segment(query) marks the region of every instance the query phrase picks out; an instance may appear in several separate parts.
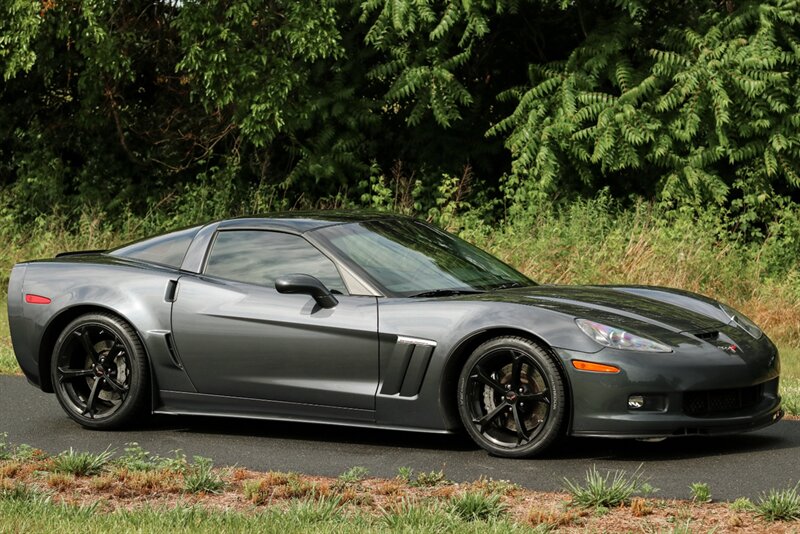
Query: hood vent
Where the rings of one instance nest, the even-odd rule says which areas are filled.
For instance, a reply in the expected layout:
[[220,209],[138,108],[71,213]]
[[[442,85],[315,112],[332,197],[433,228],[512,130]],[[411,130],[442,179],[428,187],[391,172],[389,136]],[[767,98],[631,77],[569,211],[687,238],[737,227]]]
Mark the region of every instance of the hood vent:
[[719,331],[715,330],[711,331],[696,332],[692,334],[703,341],[712,342],[716,342],[719,338]]

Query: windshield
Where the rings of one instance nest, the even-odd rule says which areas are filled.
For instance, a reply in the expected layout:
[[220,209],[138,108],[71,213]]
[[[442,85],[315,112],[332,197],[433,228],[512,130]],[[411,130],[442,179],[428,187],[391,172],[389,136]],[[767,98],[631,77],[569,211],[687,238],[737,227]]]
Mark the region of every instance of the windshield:
[[330,247],[357,265],[386,290],[401,296],[419,296],[434,292],[469,292],[512,287],[535,285],[530,279],[490,255],[460,239],[431,226],[412,219],[386,219],[373,221],[332,226],[317,230],[313,233]]

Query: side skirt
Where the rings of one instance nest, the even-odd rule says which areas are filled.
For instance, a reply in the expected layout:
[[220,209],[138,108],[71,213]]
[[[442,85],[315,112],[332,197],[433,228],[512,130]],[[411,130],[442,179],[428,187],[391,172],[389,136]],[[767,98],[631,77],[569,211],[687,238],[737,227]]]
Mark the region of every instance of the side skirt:
[[451,430],[380,424],[375,423],[375,411],[368,410],[286,402],[205,394],[169,391],[159,391],[160,405],[153,410],[155,414],[227,417],[334,425],[440,434],[453,434]]

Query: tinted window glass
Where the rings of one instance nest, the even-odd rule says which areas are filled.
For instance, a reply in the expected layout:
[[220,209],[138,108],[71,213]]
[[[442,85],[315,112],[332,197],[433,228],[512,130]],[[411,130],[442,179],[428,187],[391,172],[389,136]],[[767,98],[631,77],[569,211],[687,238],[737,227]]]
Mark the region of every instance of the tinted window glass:
[[410,219],[383,220],[332,226],[315,231],[315,237],[320,238],[331,248],[350,259],[385,288],[401,295],[411,295],[437,290],[488,290],[497,288],[534,285],[532,281],[509,266],[485,252],[454,236],[429,225]]
[[111,255],[121,256],[176,267],[180,266],[191,242],[201,227],[197,226],[129,244],[110,252]]
[[345,287],[333,263],[302,237],[276,232],[241,230],[239,231],[225,231],[218,233],[211,250],[205,271],[208,274],[238,281],[273,287],[275,279],[284,275],[298,273],[312,275],[324,283],[330,290],[345,293]]

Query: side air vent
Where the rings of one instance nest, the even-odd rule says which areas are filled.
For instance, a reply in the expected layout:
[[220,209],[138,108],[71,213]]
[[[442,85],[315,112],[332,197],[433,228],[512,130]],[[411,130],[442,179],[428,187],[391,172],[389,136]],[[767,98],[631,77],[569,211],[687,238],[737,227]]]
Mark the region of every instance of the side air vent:
[[429,340],[399,336],[386,371],[380,393],[384,395],[394,395],[398,394],[403,397],[412,397],[418,394],[425,376],[432,354],[436,346],[435,342]]
[[166,333],[165,338],[164,338],[167,346],[170,357],[174,365],[180,369],[183,369],[184,367],[179,357],[175,346],[172,337],[172,333]]

